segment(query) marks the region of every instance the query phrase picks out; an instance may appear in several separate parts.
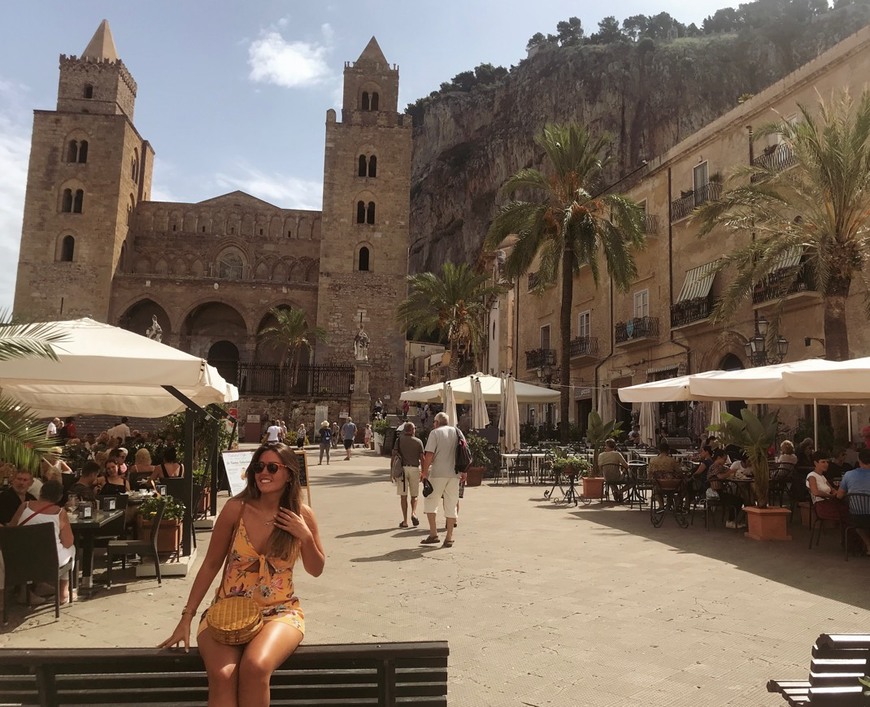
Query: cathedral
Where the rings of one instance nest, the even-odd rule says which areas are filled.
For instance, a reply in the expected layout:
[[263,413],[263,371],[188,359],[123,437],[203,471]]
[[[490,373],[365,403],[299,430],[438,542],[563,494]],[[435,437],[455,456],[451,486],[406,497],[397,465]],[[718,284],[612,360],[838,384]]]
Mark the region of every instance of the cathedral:
[[[241,413],[290,414],[280,401],[294,399],[298,410],[317,400],[331,420],[351,407],[360,333],[368,338],[365,366],[371,398],[397,402],[403,386],[405,343],[395,317],[396,304],[406,296],[410,200],[411,118],[398,112],[398,67],[389,64],[373,37],[355,62],[345,63],[342,111],[327,110],[322,211],[284,209],[237,190],[196,203],[151,201],[154,148],[136,129],[134,111],[138,85],[117,52],[108,23],[103,21],[80,57],[60,55],[57,109],[35,110],[14,306],[15,315],[37,321],[90,317],[143,334],[159,332],[163,342],[207,359],[241,389]],[[274,309],[302,310],[309,325],[323,328],[327,338],[301,351],[301,366],[291,376],[284,365],[284,349],[259,334],[275,324]]]

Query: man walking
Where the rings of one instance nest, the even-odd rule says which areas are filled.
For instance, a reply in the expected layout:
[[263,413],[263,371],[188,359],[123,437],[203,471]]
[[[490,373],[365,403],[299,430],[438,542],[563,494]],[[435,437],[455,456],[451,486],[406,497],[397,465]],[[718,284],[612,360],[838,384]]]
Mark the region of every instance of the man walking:
[[460,433],[457,428],[450,425],[448,416],[443,412],[439,412],[433,419],[433,428],[428,437],[423,458],[421,478],[430,480],[433,492],[424,498],[424,508],[429,524],[429,534],[420,544],[437,544],[439,540],[436,524],[436,515],[438,507],[443,504],[446,520],[446,533],[443,547],[450,548],[453,544],[453,533],[456,517],[456,508],[459,498],[460,481],[466,481],[466,473],[455,474],[456,449]]
[[419,521],[416,515],[417,501],[420,483],[420,466],[424,453],[423,443],[415,435],[415,425],[411,422],[405,422],[402,427],[401,432],[397,435],[392,454],[400,459],[404,472],[402,478],[396,481],[402,514],[402,520],[399,525],[400,528],[408,528],[408,499],[410,495],[411,522],[415,527],[419,525]]
[[350,460],[351,450],[353,446],[357,430],[357,427],[354,423],[351,417],[347,417],[346,422],[342,425],[341,432],[346,454],[345,460]]

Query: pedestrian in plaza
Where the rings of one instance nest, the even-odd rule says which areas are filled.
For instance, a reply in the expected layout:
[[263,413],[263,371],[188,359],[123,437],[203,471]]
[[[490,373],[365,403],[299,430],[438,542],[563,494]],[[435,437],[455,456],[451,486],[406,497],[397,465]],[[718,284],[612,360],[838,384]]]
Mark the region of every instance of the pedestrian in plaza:
[[332,432],[331,439],[331,443],[333,448],[337,448],[339,442],[340,434],[340,427],[337,421],[333,421],[331,430]]
[[246,489],[228,501],[217,518],[206,555],[193,583],[179,621],[171,636],[158,647],[189,647],[192,620],[218,572],[225,568],[212,605],[230,596],[247,596],[261,609],[265,625],[246,645],[227,645],[216,640],[209,628],[208,611],[202,615],[197,632],[197,644],[208,675],[209,704],[229,707],[270,705],[270,676],[296,649],[304,638],[304,614],[294,590],[293,569],[300,556],[305,571],[316,578],[323,572],[325,556],[313,510],[302,502],[298,455],[283,443],[257,448],[246,472]]
[[281,438],[281,428],[277,420],[272,420],[271,425],[267,429],[264,442],[268,443],[278,443]]
[[446,533],[443,547],[452,547],[460,483],[466,480],[466,473],[459,474],[455,473],[456,457],[456,449],[460,433],[458,429],[449,424],[449,419],[446,413],[440,411],[433,419],[433,428],[428,437],[422,464],[421,479],[430,481],[433,491],[424,498],[424,507],[429,525],[429,534],[420,544],[437,544],[439,540],[436,523],[436,515],[439,505],[443,503],[446,520]]
[[305,443],[307,432],[304,422],[302,422],[297,429],[296,436],[296,444],[298,449],[303,449]]
[[407,420],[410,408],[409,402],[405,399],[402,403],[402,408],[403,420]]
[[373,449],[373,433],[372,428],[370,423],[367,423],[364,430],[364,448],[369,449]]
[[424,453],[424,448],[420,439],[415,436],[416,429],[413,422],[405,422],[396,437],[392,452],[394,457],[398,457],[401,462],[404,472],[402,478],[396,481],[397,493],[400,498],[400,505],[402,513],[402,520],[399,525],[400,528],[408,528],[409,496],[410,498],[410,519],[414,527],[420,525],[416,514],[420,483],[420,468]]
[[342,426],[341,431],[343,442],[346,453],[345,460],[350,460],[351,452],[354,442],[357,430],[357,427],[351,417],[347,417],[345,422]]
[[321,422],[320,430],[319,449],[319,464],[323,464],[323,458],[325,453],[327,466],[330,462],[330,451],[332,444],[332,431],[329,421],[325,420]]

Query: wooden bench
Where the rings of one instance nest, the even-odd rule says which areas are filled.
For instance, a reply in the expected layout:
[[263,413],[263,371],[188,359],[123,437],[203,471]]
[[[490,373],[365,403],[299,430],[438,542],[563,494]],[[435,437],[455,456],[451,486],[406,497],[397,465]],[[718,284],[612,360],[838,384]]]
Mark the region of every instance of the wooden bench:
[[[178,705],[205,705],[207,698],[207,680],[201,658],[194,647],[188,653],[172,650],[125,648],[93,649],[0,649],[0,704],[51,707],[79,705],[140,705],[146,707],[168,707]],[[292,706],[347,705],[446,707],[448,646],[446,641],[421,642],[302,646],[273,674],[271,682],[271,704]]]
[[813,646],[808,680],[770,680],[767,685],[768,692],[781,694],[789,705],[854,706],[860,707],[869,704],[863,694],[864,687],[858,682],[860,678],[870,673],[870,634],[821,634]]

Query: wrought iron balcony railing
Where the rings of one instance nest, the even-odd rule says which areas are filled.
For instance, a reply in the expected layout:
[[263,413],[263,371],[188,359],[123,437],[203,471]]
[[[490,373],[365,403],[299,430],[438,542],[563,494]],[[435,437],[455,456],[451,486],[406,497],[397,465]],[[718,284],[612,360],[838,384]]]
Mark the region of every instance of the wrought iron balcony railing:
[[659,220],[657,215],[649,214],[644,214],[644,233],[647,235],[656,235],[659,231]]
[[615,326],[615,339],[617,344],[628,343],[637,340],[656,338],[659,336],[659,319],[656,317],[647,317],[634,318],[624,322],[617,322]]
[[[797,159],[792,148],[788,145],[783,143],[769,147],[760,155],[751,161],[754,167],[766,169],[775,172],[781,172],[797,164]],[[754,174],[751,178],[752,182],[762,181],[765,175],[761,174]]]
[[713,298],[709,294],[708,296],[689,299],[678,302],[671,306],[671,327],[674,328],[684,326],[688,324],[706,319],[710,316],[713,308]]
[[690,216],[695,207],[699,206],[709,201],[715,201],[721,196],[722,188],[721,182],[709,182],[696,190],[682,193],[680,198],[671,202],[671,220],[674,222],[681,220]]
[[555,349],[545,348],[534,349],[526,352],[526,369],[529,370],[539,368],[546,366],[554,367],[556,364],[556,353]]
[[579,358],[598,358],[599,352],[598,337],[582,336],[578,336],[570,341],[570,355],[572,359]]
[[752,300],[755,305],[764,302],[784,298],[791,295],[803,292],[813,292],[817,289],[811,274],[803,267],[799,267],[799,272],[795,273],[796,268],[785,268],[772,272],[764,281],[754,284]]

